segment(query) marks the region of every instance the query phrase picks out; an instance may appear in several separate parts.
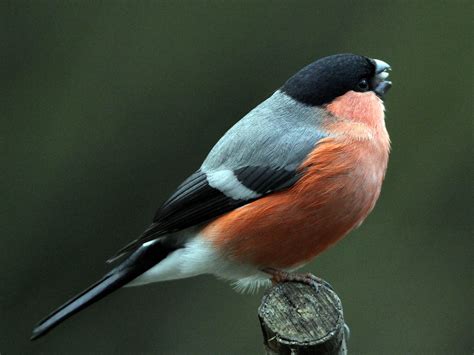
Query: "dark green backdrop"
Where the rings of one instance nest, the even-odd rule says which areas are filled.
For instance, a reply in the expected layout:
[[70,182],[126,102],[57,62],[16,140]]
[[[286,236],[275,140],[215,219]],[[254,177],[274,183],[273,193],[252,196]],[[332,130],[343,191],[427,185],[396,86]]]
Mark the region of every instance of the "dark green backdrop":
[[35,344],[28,341],[32,324],[108,270],[103,261],[146,227],[156,208],[184,178],[197,167],[215,141],[240,117],[279,87],[291,74],[317,57],[340,52],[354,52],[385,60],[392,65],[393,88],[387,99],[387,124],[394,145],[385,185],[376,209],[363,226],[306,268],[331,282],[343,300],[346,319],[353,332],[349,344],[352,354],[465,353],[472,352],[472,288],[471,197],[472,44],[472,4],[468,1],[321,1],[299,2],[267,1],[0,1],[1,218],[0,257],[0,350],[2,354],[93,352],[100,353],[227,354],[260,354],[262,346],[256,311],[261,295],[237,295],[228,284],[208,276],[123,290],[77,316]]

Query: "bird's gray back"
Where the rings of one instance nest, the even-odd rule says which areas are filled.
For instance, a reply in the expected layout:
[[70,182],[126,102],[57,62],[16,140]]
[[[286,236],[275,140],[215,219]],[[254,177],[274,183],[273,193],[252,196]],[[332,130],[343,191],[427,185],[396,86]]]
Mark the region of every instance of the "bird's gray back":
[[214,171],[224,169],[234,170],[246,166],[260,166],[283,167],[287,169],[296,169],[301,163],[319,140],[327,135],[320,127],[324,113],[322,109],[307,106],[296,101],[280,91],[276,92],[251,111],[233,126],[217,143],[210,152],[200,168],[204,171]]

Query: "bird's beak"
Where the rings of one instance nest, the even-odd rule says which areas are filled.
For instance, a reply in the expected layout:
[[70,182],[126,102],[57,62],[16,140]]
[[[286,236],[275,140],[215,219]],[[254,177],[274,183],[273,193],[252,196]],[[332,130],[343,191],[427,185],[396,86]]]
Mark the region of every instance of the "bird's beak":
[[391,68],[389,64],[383,61],[376,59],[372,59],[375,66],[375,75],[372,84],[373,89],[374,87],[374,92],[381,98],[385,97],[384,96],[392,86],[392,82],[387,80]]

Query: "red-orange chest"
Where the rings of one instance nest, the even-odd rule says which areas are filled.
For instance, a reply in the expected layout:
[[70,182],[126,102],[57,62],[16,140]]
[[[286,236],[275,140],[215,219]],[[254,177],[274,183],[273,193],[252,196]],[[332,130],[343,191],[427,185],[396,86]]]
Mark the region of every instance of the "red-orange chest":
[[234,260],[264,267],[291,268],[305,263],[326,249],[363,221],[373,207],[379,195],[387,163],[387,156],[381,148],[369,141],[348,141],[330,138],[322,141],[302,165],[303,176],[294,186],[284,191],[267,196],[229,213],[210,223],[203,231],[203,236],[212,242],[221,253]]

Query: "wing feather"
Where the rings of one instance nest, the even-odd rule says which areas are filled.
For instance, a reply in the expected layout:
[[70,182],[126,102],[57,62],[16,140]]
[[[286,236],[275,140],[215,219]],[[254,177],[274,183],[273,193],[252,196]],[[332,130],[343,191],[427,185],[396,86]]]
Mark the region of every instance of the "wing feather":
[[162,206],[156,213],[153,222],[145,232],[138,238],[119,250],[117,256],[130,252],[146,242],[167,234],[185,229],[206,222],[234,209],[251,202],[274,191],[289,187],[297,181],[299,174],[294,170],[287,170],[283,168],[273,168],[266,166],[249,166],[238,169],[233,172],[237,179],[236,183],[258,193],[259,197],[251,199],[235,199],[209,184],[206,173],[198,170],[183,182],[176,191]]

